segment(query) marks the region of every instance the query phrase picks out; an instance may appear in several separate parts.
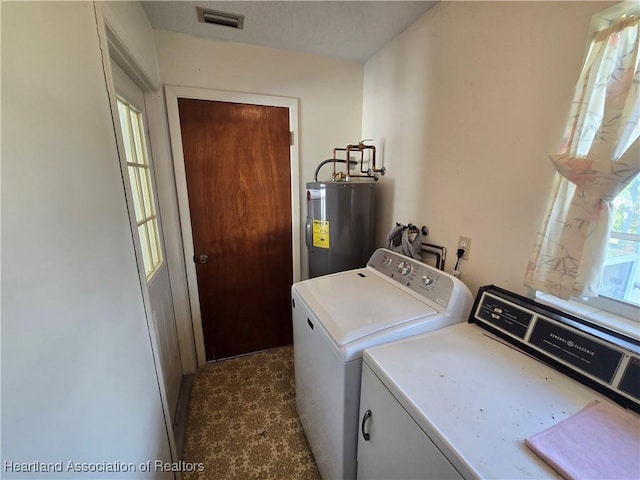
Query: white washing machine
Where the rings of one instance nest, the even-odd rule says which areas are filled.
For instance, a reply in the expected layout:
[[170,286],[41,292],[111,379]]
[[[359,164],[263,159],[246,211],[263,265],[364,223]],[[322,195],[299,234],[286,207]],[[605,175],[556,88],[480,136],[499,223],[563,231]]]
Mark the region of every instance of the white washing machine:
[[294,350],[297,411],[321,474],[324,480],[338,479],[342,480],[355,479],[359,400],[363,350],[368,347],[449,326],[467,319],[473,300],[471,293],[462,282],[448,274],[422,263],[386,249],[377,249],[364,268],[337,273],[296,283],[292,288]]
[[[568,315],[501,289],[491,286],[480,289],[472,314],[473,323],[465,323],[365,350],[363,365],[358,453],[358,480],[389,479],[460,479],[464,478],[521,479],[561,478],[559,472],[564,472],[566,478],[640,478],[640,381],[640,355],[638,341],[604,331]],[[552,441],[542,447],[547,456],[539,456],[524,443],[539,434]],[[566,435],[560,449],[553,435]],[[595,400],[602,409],[590,416]],[[593,435],[595,418],[602,424]],[[570,417],[572,423],[560,423]],[[586,421],[584,429],[579,421]]]

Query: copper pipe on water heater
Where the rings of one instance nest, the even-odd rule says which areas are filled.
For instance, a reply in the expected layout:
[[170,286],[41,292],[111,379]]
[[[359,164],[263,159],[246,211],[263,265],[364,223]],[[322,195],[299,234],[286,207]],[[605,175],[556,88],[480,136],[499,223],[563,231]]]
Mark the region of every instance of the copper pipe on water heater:
[[[384,175],[386,171],[385,167],[379,168],[376,167],[376,147],[372,145],[367,145],[363,142],[371,140],[363,140],[356,144],[349,145],[345,148],[337,147],[333,149],[333,178],[335,179],[339,174],[336,169],[336,163],[344,163],[348,165],[344,177],[345,181],[349,181],[351,177],[356,177],[373,178],[377,181],[379,176],[378,174]],[[353,163],[358,164],[355,162],[351,161],[351,152],[360,152],[360,175],[350,173],[350,165]],[[370,159],[371,161],[371,167],[365,171],[364,165],[365,151],[371,151]],[[346,160],[337,159],[338,152],[346,152]]]
[[[367,145],[363,142],[371,140],[361,140],[358,144],[354,145],[347,145],[347,153],[348,157],[351,151],[360,151],[360,172],[367,175],[358,175],[361,176],[373,177],[377,180],[378,176],[377,173],[384,175],[386,171],[385,167],[380,168],[376,168],[376,147],[372,145]],[[365,150],[371,150],[371,167],[365,171],[364,166],[364,154]]]

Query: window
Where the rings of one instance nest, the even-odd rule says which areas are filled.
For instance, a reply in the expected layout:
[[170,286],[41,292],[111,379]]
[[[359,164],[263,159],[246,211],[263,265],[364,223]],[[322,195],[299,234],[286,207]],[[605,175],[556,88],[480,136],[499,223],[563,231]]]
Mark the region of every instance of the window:
[[138,232],[142,251],[146,278],[148,282],[163,263],[162,254],[155,203],[155,199],[145,139],[143,115],[124,99],[118,98],[118,110],[125,150],[128,174],[132,195]]
[[550,156],[557,170],[552,197],[540,232],[534,258],[527,267],[525,283],[537,292],[536,297],[542,301],[640,338],[640,177],[638,173],[640,153],[640,105],[638,101],[639,7],[636,2],[622,2],[592,17],[590,40],[587,46],[584,65],[577,83],[566,132],[558,152]]
[[614,211],[613,225],[609,240],[607,254],[600,291],[600,296],[640,305],[640,177],[636,177],[613,201]]
[[[579,301],[618,315],[640,321],[640,176],[637,176],[612,202],[614,208],[613,217],[613,223],[607,248],[607,253],[598,297]],[[608,27],[615,21],[624,16],[640,16],[640,7],[634,2],[622,2],[593,16],[590,30],[592,34]]]

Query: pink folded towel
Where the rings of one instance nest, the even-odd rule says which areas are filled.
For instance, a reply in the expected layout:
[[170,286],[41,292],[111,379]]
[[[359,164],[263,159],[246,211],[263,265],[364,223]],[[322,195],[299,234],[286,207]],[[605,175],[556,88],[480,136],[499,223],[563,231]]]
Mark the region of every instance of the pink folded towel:
[[579,412],[554,426],[525,440],[527,446],[566,479],[631,479],[640,480],[640,416],[617,405],[607,402],[594,401]]

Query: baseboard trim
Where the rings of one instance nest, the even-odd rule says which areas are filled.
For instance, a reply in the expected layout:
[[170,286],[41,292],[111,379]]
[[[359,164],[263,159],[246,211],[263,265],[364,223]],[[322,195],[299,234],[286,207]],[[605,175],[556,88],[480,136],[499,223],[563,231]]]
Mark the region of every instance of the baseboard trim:
[[183,459],[183,452],[186,434],[188,413],[194,374],[183,376],[179,396],[178,403],[176,409],[173,426],[174,436],[179,459]]

